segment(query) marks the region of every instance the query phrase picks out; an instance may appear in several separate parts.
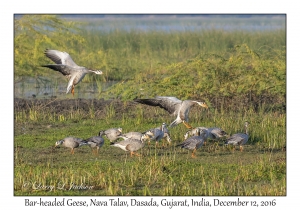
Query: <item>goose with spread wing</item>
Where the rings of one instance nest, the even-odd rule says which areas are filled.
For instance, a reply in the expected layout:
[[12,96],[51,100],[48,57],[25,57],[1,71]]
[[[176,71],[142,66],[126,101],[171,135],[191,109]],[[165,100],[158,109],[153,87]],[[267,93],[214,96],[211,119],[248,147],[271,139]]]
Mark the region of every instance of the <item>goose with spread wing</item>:
[[69,79],[69,80],[66,93],[70,93],[70,89],[74,97],[74,91],[75,85],[76,85],[83,79],[86,74],[90,73],[94,73],[100,75],[104,73],[100,70],[92,70],[82,66],[78,66],[72,59],[70,55],[66,52],[62,52],[57,50],[52,50],[46,49],[44,53],[46,57],[50,58],[55,64],[42,65],[42,67],[46,67],[56,71],[60,72]]
[[157,97],[150,99],[135,99],[134,101],[139,103],[148,105],[153,106],[158,106],[169,112],[169,113],[174,115],[177,116],[175,120],[170,124],[170,127],[173,127],[181,123],[182,123],[189,129],[193,128],[192,127],[188,122],[188,115],[191,107],[196,104],[200,105],[201,107],[208,108],[208,107],[204,101],[187,100],[183,100],[183,101],[175,97],[163,96],[157,96]]

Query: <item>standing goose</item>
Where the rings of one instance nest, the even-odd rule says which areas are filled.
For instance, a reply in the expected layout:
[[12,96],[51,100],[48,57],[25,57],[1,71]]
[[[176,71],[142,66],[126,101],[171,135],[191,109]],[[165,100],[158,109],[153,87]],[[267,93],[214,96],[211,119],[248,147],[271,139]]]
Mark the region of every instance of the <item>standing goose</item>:
[[207,130],[208,134],[207,138],[210,139],[214,140],[225,137],[226,135],[227,137],[227,133],[222,129],[218,127],[213,127],[209,128],[205,127],[197,127],[193,129],[186,132],[184,136],[184,139],[186,139],[190,136],[194,136],[197,135],[197,128],[203,129]]
[[139,156],[141,156],[137,153],[134,152],[144,147],[145,143],[146,140],[150,138],[149,137],[147,134],[143,134],[140,139],[130,138],[127,139],[119,142],[111,142],[111,146],[118,147],[125,151],[130,151],[130,156],[132,157],[134,155]]
[[[85,140],[90,147],[91,147],[92,151],[92,153],[96,154],[95,155],[99,153],[100,146],[101,148],[104,144],[104,139],[102,137],[103,134],[101,133],[102,134],[98,136],[94,136],[89,138]],[[96,150],[93,150],[93,148],[96,148]]]
[[152,99],[135,99],[134,101],[139,103],[148,105],[153,106],[159,106],[159,107],[178,117],[170,124],[170,127],[173,127],[181,123],[182,123],[189,129],[193,128],[192,127],[188,122],[188,116],[190,109],[193,105],[197,104],[203,107],[208,108],[208,107],[204,101],[185,100],[183,101],[175,97],[159,96],[156,97]]
[[150,137],[149,141],[150,140],[152,140],[156,142],[156,145],[154,146],[157,146],[159,141],[163,138],[165,134],[164,130],[166,127],[166,123],[161,123],[163,124],[159,127],[151,129],[145,132],[145,134],[149,135]]
[[52,50],[46,49],[44,53],[46,57],[50,58],[56,64],[52,64],[44,65],[41,67],[46,67],[60,72],[69,79],[69,80],[66,93],[69,93],[70,89],[74,97],[74,91],[75,85],[77,85],[84,77],[87,73],[94,73],[99,75],[104,73],[100,70],[91,70],[85,67],[79,66],[73,61],[71,57],[67,52],[63,52],[56,50]]
[[227,139],[225,145],[231,144],[235,146],[238,145],[239,145],[240,149],[240,151],[243,151],[243,145],[246,144],[249,138],[248,127],[250,123],[246,121],[244,124],[245,133],[238,133],[234,134]]
[[[198,136],[199,129],[202,130],[208,130],[208,128],[204,127],[194,127],[196,128],[192,128],[192,129],[187,131],[184,135],[184,140],[185,140],[192,136]],[[209,137],[209,132],[208,135]]]
[[87,144],[87,142],[80,138],[72,137],[67,137],[63,139],[58,141],[55,143],[55,147],[60,146],[58,145],[63,145],[64,147],[71,148],[71,154],[74,154],[74,149]]
[[194,150],[192,152],[192,158],[195,158],[195,153],[197,149],[201,147],[204,143],[207,137],[208,131],[204,129],[197,128],[196,131],[197,131],[197,135],[193,136],[190,137],[180,144],[176,145],[176,147],[180,146],[182,148],[190,150]]
[[120,128],[112,128],[105,130],[99,132],[99,136],[105,135],[111,142],[117,141],[116,140],[122,136],[120,136],[122,133],[122,128],[118,127]]
[[[162,139],[166,139],[168,142],[170,146],[172,139],[171,141],[170,133],[167,127],[167,124],[164,123],[163,130],[161,130],[165,133],[164,134]],[[159,127],[157,127],[157,129],[162,129]],[[164,144],[163,142],[163,146],[164,148]]]

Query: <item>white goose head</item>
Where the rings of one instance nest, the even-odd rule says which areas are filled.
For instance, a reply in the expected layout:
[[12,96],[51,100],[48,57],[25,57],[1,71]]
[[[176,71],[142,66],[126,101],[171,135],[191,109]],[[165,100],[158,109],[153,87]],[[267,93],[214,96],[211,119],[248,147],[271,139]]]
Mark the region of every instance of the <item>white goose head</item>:
[[201,102],[195,101],[193,101],[202,107],[203,107],[207,109],[208,109],[208,107],[206,103],[202,101]]

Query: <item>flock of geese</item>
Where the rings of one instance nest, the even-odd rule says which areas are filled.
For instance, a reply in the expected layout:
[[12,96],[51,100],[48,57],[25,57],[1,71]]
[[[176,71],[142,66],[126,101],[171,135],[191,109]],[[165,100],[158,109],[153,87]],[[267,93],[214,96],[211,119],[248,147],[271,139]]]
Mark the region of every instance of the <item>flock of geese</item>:
[[[176,117],[174,121],[168,126],[171,128],[181,123],[189,129],[184,136],[185,141],[175,146],[187,149],[192,151],[192,156],[194,159],[196,150],[201,147],[205,143],[207,139],[212,139],[214,140],[226,137],[225,145],[239,145],[242,152],[243,146],[249,139],[248,129],[249,123],[246,121],[244,125],[245,129],[245,133],[236,133],[229,137],[225,131],[217,127],[210,128],[200,127],[193,128],[188,122],[188,115],[191,107],[196,104],[207,109],[209,108],[204,101],[186,100],[181,100],[175,97],[161,96],[156,96],[158,97],[147,99],[134,99],[135,102],[151,106],[157,106],[165,110]],[[150,129],[144,132],[136,132],[122,133],[122,128],[112,128],[105,130],[99,132],[98,136],[94,136],[87,139],[83,139],[75,137],[67,137],[55,143],[55,147],[62,145],[71,149],[71,153],[74,154],[74,149],[84,145],[87,145],[91,147],[94,154],[98,154],[100,149],[104,144],[104,136],[111,141],[111,146],[117,147],[125,151],[129,151],[131,156],[135,155],[140,156],[136,151],[137,151],[145,146],[145,142],[155,141],[157,146],[158,142],[165,137],[170,145],[171,139],[166,123],[162,123],[159,127]],[[68,53],[55,50],[45,49],[45,56],[51,59],[56,64],[49,64],[41,66],[46,67],[61,73],[69,79],[66,93],[70,92],[74,95],[75,86],[83,79],[86,74],[93,73],[100,75],[104,73],[100,70],[92,70],[85,67],[79,66],[74,62]],[[124,139],[119,142],[118,139]]]
[[[122,133],[122,128],[112,128],[105,130],[99,132],[98,136],[94,136],[87,139],[82,139],[75,137],[67,137],[63,139],[56,142],[54,146],[62,145],[71,149],[71,153],[74,154],[74,149],[84,145],[87,145],[91,147],[92,151],[95,155],[99,153],[99,149],[104,145],[104,136],[110,141],[110,145],[121,149],[125,151],[130,152],[130,156],[141,156],[135,151],[137,151],[144,147],[147,140],[149,145],[151,141],[155,141],[155,146],[157,147],[160,140],[166,139],[169,144],[171,144],[171,139],[169,131],[165,122],[159,127],[150,129],[144,132],[134,132]],[[239,146],[241,151],[243,151],[243,145],[247,142],[249,138],[248,129],[249,123],[245,122],[245,133],[236,133],[229,137],[225,131],[220,128],[216,127],[209,128],[203,127],[197,127],[190,130],[185,133],[184,138],[185,140],[181,143],[176,145],[176,147],[180,147],[185,149],[192,150],[192,158],[196,158],[195,154],[196,150],[202,146],[208,139],[215,140],[224,139],[222,138],[226,137],[225,145],[231,144],[234,146]],[[124,139],[120,141],[117,140]]]

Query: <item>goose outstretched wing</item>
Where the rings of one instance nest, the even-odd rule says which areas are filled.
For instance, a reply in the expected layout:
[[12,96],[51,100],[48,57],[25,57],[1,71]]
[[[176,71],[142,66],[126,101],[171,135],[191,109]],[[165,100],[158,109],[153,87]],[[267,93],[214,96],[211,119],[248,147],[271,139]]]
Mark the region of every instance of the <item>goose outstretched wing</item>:
[[236,133],[238,134],[234,134],[227,139],[227,144],[231,144],[235,145],[244,144],[248,141],[249,136],[247,134],[241,133]]
[[61,72],[64,76],[68,76],[71,75],[72,71],[73,70],[68,67],[68,66],[61,64],[49,64],[47,65],[42,65],[42,67],[47,67],[56,71],[57,71]]
[[159,96],[152,99],[135,99],[134,101],[139,103],[148,105],[153,106],[158,106],[161,108],[162,108],[167,111],[171,114],[173,114],[177,113],[181,105],[182,101],[175,97],[174,97]]
[[66,52],[62,52],[57,50],[52,50],[46,49],[45,51],[45,55],[49,58],[54,62],[57,64],[67,65],[73,67],[79,67],[72,59],[70,55]]

